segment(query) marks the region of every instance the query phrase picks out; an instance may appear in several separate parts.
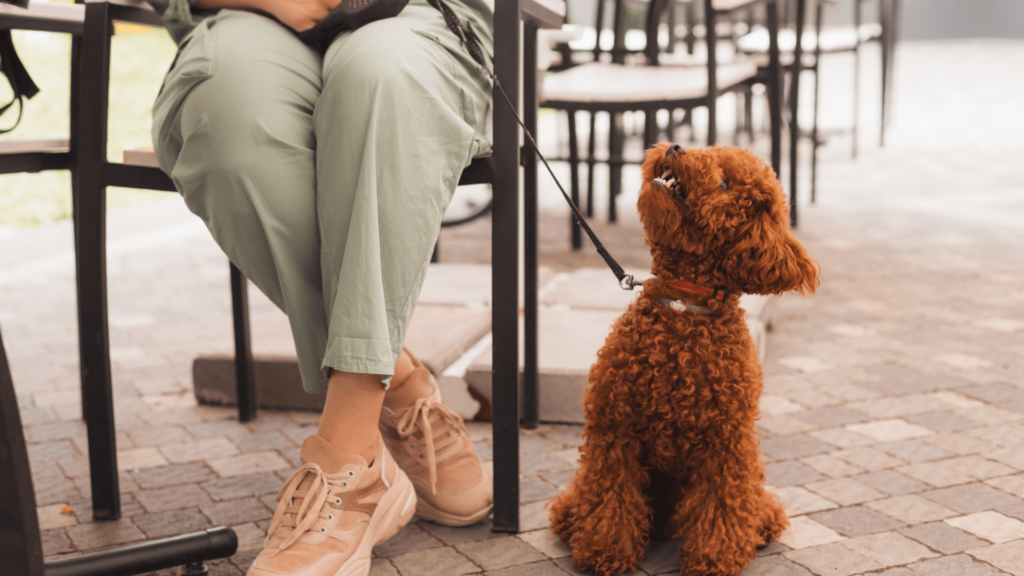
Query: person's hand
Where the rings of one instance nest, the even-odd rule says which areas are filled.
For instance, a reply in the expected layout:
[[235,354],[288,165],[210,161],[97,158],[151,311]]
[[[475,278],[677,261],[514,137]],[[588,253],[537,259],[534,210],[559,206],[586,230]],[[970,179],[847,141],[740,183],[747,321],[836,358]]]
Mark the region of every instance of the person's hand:
[[311,28],[329,13],[335,7],[339,4],[341,0],[263,0],[260,8],[273,15],[284,24],[297,32],[301,32]]

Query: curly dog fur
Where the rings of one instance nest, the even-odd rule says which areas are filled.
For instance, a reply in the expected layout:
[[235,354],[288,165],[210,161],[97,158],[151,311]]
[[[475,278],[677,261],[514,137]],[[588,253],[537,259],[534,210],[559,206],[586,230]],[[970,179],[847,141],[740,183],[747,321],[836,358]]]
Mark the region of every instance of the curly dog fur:
[[[787,201],[772,169],[746,150],[724,147],[688,151],[664,142],[647,151],[638,209],[653,259],[654,278],[645,281],[642,292],[615,324],[590,372],[585,404],[586,420],[580,466],[570,486],[551,505],[551,530],[572,547],[574,564],[604,576],[636,571],[652,536],[679,539],[682,576],[737,576],[755,556],[757,548],[775,539],[789,524],[781,504],[767,491],[755,425],[763,374],[739,304],[739,294],[778,294],[788,291],[813,292],[818,284],[818,267],[789,230]],[[724,299],[670,286],[680,281],[729,291]],[[707,308],[708,314],[680,311],[658,300],[668,298]],[[658,178],[669,173],[679,182],[674,188]]]

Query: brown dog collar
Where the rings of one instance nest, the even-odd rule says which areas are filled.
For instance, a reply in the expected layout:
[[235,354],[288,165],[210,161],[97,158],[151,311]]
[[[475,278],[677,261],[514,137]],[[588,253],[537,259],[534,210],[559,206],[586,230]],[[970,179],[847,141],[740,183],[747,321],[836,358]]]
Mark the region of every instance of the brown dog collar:
[[723,301],[728,297],[728,290],[722,287],[710,288],[701,286],[682,280],[672,283],[668,284],[669,287],[680,291],[705,296],[709,295],[718,300]]

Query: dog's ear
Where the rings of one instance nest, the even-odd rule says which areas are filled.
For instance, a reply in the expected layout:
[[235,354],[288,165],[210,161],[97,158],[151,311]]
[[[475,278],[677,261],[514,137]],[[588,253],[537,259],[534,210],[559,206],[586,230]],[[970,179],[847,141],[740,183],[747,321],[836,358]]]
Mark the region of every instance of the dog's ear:
[[780,226],[774,222],[758,220],[751,223],[751,228],[747,230],[743,240],[735,244],[725,262],[729,278],[741,292],[756,294],[778,294],[795,290],[803,294],[813,293],[819,285],[820,268],[817,262],[809,257],[805,249],[784,223]]

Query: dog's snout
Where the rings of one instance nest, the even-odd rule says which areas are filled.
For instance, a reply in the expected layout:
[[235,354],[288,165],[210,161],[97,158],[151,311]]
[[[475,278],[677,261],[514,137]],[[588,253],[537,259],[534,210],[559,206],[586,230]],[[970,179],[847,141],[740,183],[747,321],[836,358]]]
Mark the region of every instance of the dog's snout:
[[666,150],[665,154],[665,158],[667,159],[672,156],[678,153],[685,155],[685,152],[680,145],[674,144]]

